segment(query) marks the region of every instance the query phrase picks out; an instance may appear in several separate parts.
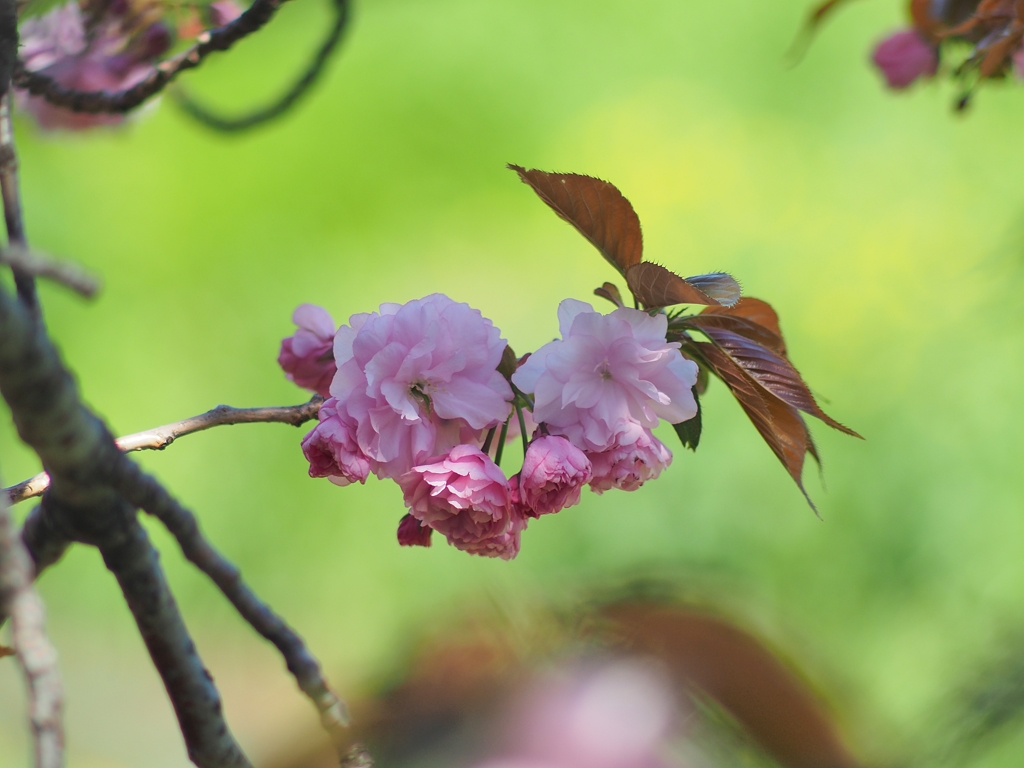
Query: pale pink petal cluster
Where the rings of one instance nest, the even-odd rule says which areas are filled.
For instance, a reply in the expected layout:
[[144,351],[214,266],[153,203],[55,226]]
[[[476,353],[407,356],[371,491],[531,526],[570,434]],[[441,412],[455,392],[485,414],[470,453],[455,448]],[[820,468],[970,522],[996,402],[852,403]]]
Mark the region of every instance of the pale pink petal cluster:
[[521,532],[526,523],[511,503],[509,483],[501,469],[485,454],[475,446],[463,444],[455,447],[447,454],[415,467],[400,479],[407,505],[413,518],[444,536],[455,547],[473,553],[510,559],[518,553]]
[[[142,15],[131,13],[128,2],[111,2],[101,18],[85,21],[78,3],[70,2],[50,11],[41,17],[29,19],[20,25],[21,53],[28,71],[46,73],[62,86],[83,91],[120,91],[135,85],[152,72],[154,62],[171,47],[172,40],[167,27],[159,21],[140,28],[133,26]],[[43,98],[16,89],[15,94],[19,108],[32,114],[41,128],[48,130],[80,130],[96,126],[117,124],[125,119],[124,115],[75,112],[49,103]]]
[[534,395],[534,420],[544,423],[550,433],[562,435],[584,451],[597,452],[634,442],[663,419],[676,424],[696,415],[696,404],[692,391],[697,375],[697,365],[679,355],[679,343],[666,341],[667,317],[624,307],[604,316],[584,302],[568,299],[560,304],[558,312],[562,338],[545,345],[531,356],[513,375],[513,381],[520,390]]
[[517,484],[519,501],[527,515],[533,517],[554,513],[579,503],[581,489],[592,477],[591,462],[582,451],[561,436],[541,436],[531,442],[526,452]]
[[358,441],[362,450],[373,460],[376,475],[397,479],[425,459],[445,453],[459,444],[475,442],[483,431],[504,422],[511,413],[512,388],[496,368],[506,345],[497,328],[476,310],[439,293],[402,305],[384,304],[377,313],[355,315],[336,334],[333,347],[338,368],[329,391],[358,424]]
[[221,27],[235,20],[242,14],[243,10],[234,0],[216,0],[209,5],[208,11],[210,20],[214,27]]
[[644,429],[639,437],[635,442],[624,444],[616,444],[604,451],[587,453],[592,465],[591,489],[599,494],[612,489],[631,491],[635,490],[649,480],[656,479],[660,474],[672,461],[672,452],[648,430]]
[[930,77],[936,73],[938,65],[938,57],[936,48],[921,37],[915,29],[904,29],[896,32],[879,42],[873,51],[872,60],[884,76],[889,87],[898,90],[906,88],[921,77]]
[[337,369],[334,358],[333,347],[336,327],[329,313],[321,307],[310,304],[302,304],[294,311],[292,319],[298,329],[293,335],[282,340],[278,360],[288,379],[301,387],[328,397],[330,386]]

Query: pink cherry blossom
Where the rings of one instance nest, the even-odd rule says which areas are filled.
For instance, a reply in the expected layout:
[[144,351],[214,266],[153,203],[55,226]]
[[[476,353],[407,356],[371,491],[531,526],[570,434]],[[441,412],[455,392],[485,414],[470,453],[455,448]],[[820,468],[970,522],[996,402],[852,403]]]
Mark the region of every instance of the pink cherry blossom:
[[447,454],[433,458],[427,463],[413,467],[409,473],[399,479],[412,517],[445,536],[453,546],[471,553],[510,559],[518,553],[520,532],[525,526],[525,520],[512,508],[508,482],[500,468],[485,454],[473,445],[458,445]]
[[335,484],[343,486],[355,482],[364,483],[371,469],[372,463],[360,449],[355,438],[356,424],[343,410],[339,412],[337,400],[330,398],[322,404],[319,411],[319,424],[302,440],[302,450],[310,465],[309,473],[311,477],[329,477]]
[[[29,71],[45,73],[63,86],[85,91],[120,91],[138,83],[152,71],[154,61],[171,46],[170,32],[160,21],[141,28],[130,29],[128,17],[122,18],[112,11],[87,24],[77,3],[69,2],[40,17],[26,20],[20,27],[21,54]],[[86,114],[53,105],[41,98],[16,89],[15,94],[20,108],[32,114],[42,129],[51,130],[60,129],[79,130],[101,125],[113,125],[123,121],[126,116],[117,114]]]
[[635,490],[649,480],[657,478],[660,474],[672,461],[672,452],[645,428],[636,442],[625,444],[617,444],[602,452],[588,452],[587,455],[592,464],[593,478],[590,482],[591,489],[598,494],[614,488],[629,491]]
[[284,339],[281,344],[278,362],[289,380],[301,387],[318,393],[325,397],[330,396],[330,384],[337,370],[333,355],[335,324],[329,313],[321,307],[310,304],[301,304],[293,313],[292,320],[298,328],[294,335]]
[[398,478],[427,458],[446,453],[459,444],[477,442],[483,431],[503,422],[511,412],[512,388],[496,369],[506,344],[492,323],[466,304],[456,302],[440,293],[402,305],[384,304],[377,313],[355,315],[335,334],[334,351],[338,369],[329,390],[358,424],[357,439],[362,450],[374,460],[378,476]]
[[216,0],[210,4],[208,11],[211,22],[214,27],[221,27],[235,20],[242,14],[243,10],[234,0]]
[[402,546],[418,546],[429,547],[431,544],[431,539],[432,529],[422,523],[411,515],[407,514],[401,519],[397,532],[398,543]]
[[542,436],[532,441],[528,446],[517,485],[518,496],[527,510],[526,514],[533,517],[556,512],[579,503],[581,487],[591,480],[592,472],[591,463],[585,454],[561,436]]
[[696,404],[691,390],[697,379],[697,364],[680,356],[678,343],[666,341],[667,317],[622,307],[605,316],[595,311],[590,304],[566,298],[558,309],[561,338],[541,347],[511,377],[518,388],[535,396],[534,419],[547,425],[550,433],[566,436],[574,445],[588,451],[603,451],[615,444],[624,445],[638,440],[644,429],[654,428],[662,418],[676,424],[696,415]]
[[884,76],[890,88],[899,90],[906,88],[922,76],[933,76],[937,70],[938,58],[935,47],[924,40],[915,29],[905,29],[894,33],[877,44],[872,55],[872,60]]

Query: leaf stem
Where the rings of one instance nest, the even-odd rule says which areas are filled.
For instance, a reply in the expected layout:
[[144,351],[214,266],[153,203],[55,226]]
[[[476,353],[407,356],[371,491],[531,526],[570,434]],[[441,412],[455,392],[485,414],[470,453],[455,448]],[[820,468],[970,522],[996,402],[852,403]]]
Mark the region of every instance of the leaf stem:
[[482,452],[489,455],[491,444],[494,437],[496,431],[496,427],[492,427],[488,432],[482,447]]
[[[495,464],[500,466],[501,459],[507,435],[510,418],[503,423],[495,453]],[[492,427],[492,433],[494,431]]]
[[529,442],[526,432],[527,432],[525,420],[521,406],[516,402],[515,409],[520,427],[522,440],[524,451],[524,460]]

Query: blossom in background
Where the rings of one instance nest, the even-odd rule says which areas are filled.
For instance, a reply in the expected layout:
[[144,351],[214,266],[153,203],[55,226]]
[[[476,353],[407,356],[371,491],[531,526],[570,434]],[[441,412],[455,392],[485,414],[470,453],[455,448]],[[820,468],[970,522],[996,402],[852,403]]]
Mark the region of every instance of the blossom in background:
[[897,90],[906,88],[921,77],[930,77],[936,73],[938,65],[938,55],[935,47],[922,38],[916,29],[907,29],[895,32],[878,43],[872,55],[872,60],[884,76],[889,87]]
[[561,436],[541,436],[531,442],[526,451],[520,475],[517,484],[518,499],[526,515],[533,517],[553,513],[579,503],[581,487],[589,482],[592,476],[591,463],[585,454]]
[[309,473],[311,477],[327,477],[336,484],[342,486],[355,482],[364,483],[371,469],[371,462],[360,449],[355,438],[356,424],[344,411],[339,412],[336,400],[332,398],[325,401],[319,409],[319,424],[302,440],[302,450],[310,465]]
[[329,387],[337,369],[334,358],[333,347],[335,332],[335,324],[329,313],[321,307],[310,304],[302,304],[294,311],[292,319],[298,330],[291,336],[282,341],[278,358],[278,362],[289,380],[301,387],[318,393],[325,397],[330,397]]
[[565,436],[576,446],[587,451],[603,451],[615,445],[629,444],[641,438],[644,429],[655,428],[661,418],[675,424],[692,418],[697,410],[692,390],[697,378],[697,364],[680,356],[678,343],[666,341],[667,317],[624,307],[604,316],[585,303],[567,298],[558,307],[561,338],[539,348],[515,373],[511,379],[520,390],[535,395],[533,414],[535,421],[546,424],[550,433]]
[[455,447],[447,455],[439,456],[426,463],[413,467],[410,472],[399,479],[411,516],[444,536],[455,547],[474,553],[511,559],[519,550],[519,534],[526,525],[520,513],[512,507],[508,480],[491,458],[473,445],[463,444]]
[[244,10],[236,3],[232,0],[217,0],[209,5],[208,9],[208,13],[212,26],[217,27],[224,26],[238,18]]
[[477,442],[482,432],[505,421],[511,413],[512,387],[496,369],[506,345],[497,328],[476,310],[438,293],[403,305],[383,304],[379,313],[353,315],[348,326],[342,326],[335,335],[334,352],[338,368],[329,391],[358,425],[357,438],[361,450],[375,462],[375,473],[382,477],[400,478],[419,462],[446,453],[457,445]]
[[[71,2],[53,9],[43,16],[29,19],[20,25],[21,55],[29,71],[45,73],[63,86],[83,91],[120,91],[138,83],[151,72],[155,61],[171,47],[172,39],[167,27],[150,13],[135,13],[127,2],[111,3],[100,18],[86,19],[77,3]],[[49,130],[60,129],[77,130],[123,122],[124,115],[81,113],[53,105],[41,97],[33,96],[22,90],[14,90],[18,106],[33,115],[40,127]]]
[[648,430],[644,429],[639,438],[635,442],[624,444],[616,444],[604,451],[587,453],[592,465],[592,479],[589,484],[593,491],[599,494],[612,489],[631,491],[635,490],[649,480],[656,479],[660,474],[672,461],[672,452]]
[[523,699],[509,718],[509,755],[488,761],[475,768],[665,768],[679,763],[669,761],[669,747],[681,713],[663,670],[651,664],[636,660],[621,660],[575,667],[540,681]]

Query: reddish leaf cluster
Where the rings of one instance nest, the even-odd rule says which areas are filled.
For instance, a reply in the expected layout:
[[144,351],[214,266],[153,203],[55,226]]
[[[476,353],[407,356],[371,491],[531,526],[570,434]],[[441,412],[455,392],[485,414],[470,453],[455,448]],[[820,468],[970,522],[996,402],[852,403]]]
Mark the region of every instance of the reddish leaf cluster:
[[[751,297],[740,298],[739,284],[725,272],[684,278],[661,266],[643,260],[640,221],[628,200],[611,183],[578,174],[556,174],[509,165],[561,218],[576,227],[625,278],[635,304],[653,312],[675,305],[705,305],[699,314],[670,313],[667,340],[680,342],[682,354],[699,364],[702,375],[693,395],[703,394],[709,372],[723,381],[814,508],[802,484],[802,470],[807,453],[818,461],[818,454],[802,414],[812,415],[846,434],[858,437],[857,433],[832,419],[821,409],[795,367],[789,361],[777,314],[767,302]],[[702,429],[698,398],[698,415],[674,426],[684,446],[696,450]],[[594,293],[619,306],[624,306],[617,286],[606,282]],[[694,338],[695,331],[707,340]]]

